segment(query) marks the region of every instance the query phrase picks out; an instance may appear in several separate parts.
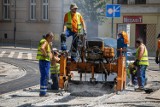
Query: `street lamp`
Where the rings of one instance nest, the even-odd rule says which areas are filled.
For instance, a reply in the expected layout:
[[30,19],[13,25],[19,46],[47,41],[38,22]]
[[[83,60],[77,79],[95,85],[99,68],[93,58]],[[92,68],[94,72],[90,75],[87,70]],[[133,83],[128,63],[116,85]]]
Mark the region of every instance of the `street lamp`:
[[[114,34],[113,33],[114,25],[113,27],[114,21],[114,17],[112,15],[112,22],[111,26],[112,24],[111,29],[111,33],[113,39]],[[112,4],[113,4],[113,0],[112,0]]]

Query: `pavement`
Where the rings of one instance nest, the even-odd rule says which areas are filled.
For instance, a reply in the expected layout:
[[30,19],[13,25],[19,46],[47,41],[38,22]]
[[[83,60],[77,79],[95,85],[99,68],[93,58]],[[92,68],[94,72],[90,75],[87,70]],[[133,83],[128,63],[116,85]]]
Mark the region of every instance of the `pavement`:
[[20,78],[26,74],[26,71],[23,69],[19,68],[19,67],[8,63],[2,62],[0,62],[0,84],[14,80]]
[[[64,90],[60,90],[59,92],[48,90],[49,97],[39,97],[39,85],[34,86],[19,90],[7,93],[0,95],[0,107],[18,107],[16,106],[23,107],[44,107],[48,106],[57,107],[106,107],[145,107],[143,106],[152,107],[159,107],[160,105],[160,74],[158,66],[154,62],[154,58],[150,56],[150,67],[148,67],[146,74],[148,81],[146,88],[151,88],[155,89],[153,93],[147,94],[143,91],[144,92],[136,92],[134,91],[134,87],[128,86],[127,85],[126,90],[123,91],[118,93],[112,92],[114,91],[108,87],[110,86],[104,86],[104,84],[74,84],[70,83],[69,86],[69,91],[65,92]],[[21,69],[17,66],[8,63],[0,62],[0,84],[3,83],[11,81],[15,79],[20,78],[25,75],[25,70]]]
[[[108,87],[104,88],[102,84],[91,85],[85,84],[69,84],[70,88],[68,92],[61,90],[59,92],[48,90],[49,97],[39,97],[39,85],[34,86],[19,90],[0,95],[0,106],[5,107],[18,107],[16,106],[23,107],[47,107],[45,106],[51,107],[49,106],[56,107],[131,107],[144,106],[159,107],[160,105],[160,90],[158,90],[160,87],[160,72],[155,72],[148,70],[147,73],[148,80],[148,84],[147,87],[154,87],[158,86],[156,91],[150,94],[146,94],[145,92],[135,92],[133,87],[131,87],[127,86],[126,90],[121,92],[117,94],[110,90],[107,90]],[[14,66],[12,65],[11,65],[3,64],[3,67]],[[0,76],[2,72],[1,71]]]

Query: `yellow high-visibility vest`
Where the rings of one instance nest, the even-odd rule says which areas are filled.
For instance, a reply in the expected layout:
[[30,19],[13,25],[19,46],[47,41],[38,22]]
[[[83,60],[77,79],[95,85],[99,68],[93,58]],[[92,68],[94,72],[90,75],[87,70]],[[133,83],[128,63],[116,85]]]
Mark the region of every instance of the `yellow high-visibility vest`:
[[49,44],[48,43],[47,50],[47,56],[44,56],[40,49],[43,43],[45,42],[49,43],[45,40],[47,39],[43,39],[39,42],[38,49],[36,59],[41,60],[51,61],[50,60],[49,53],[50,55],[51,51]]
[[[139,65],[149,65],[148,56],[148,52],[146,46],[142,57],[140,60]],[[138,58],[139,46],[136,52],[136,58]]]
[[[72,19],[71,12],[69,12],[67,13],[68,17],[68,20],[66,24],[67,28],[71,29],[72,31]],[[78,26],[77,24],[78,31],[80,31],[82,27],[82,25],[80,21],[80,15],[81,17],[80,13],[76,12],[77,22],[78,20]]]
[[60,72],[60,64],[58,63],[54,64],[56,65],[51,65],[50,68],[50,73],[53,74],[59,74]]

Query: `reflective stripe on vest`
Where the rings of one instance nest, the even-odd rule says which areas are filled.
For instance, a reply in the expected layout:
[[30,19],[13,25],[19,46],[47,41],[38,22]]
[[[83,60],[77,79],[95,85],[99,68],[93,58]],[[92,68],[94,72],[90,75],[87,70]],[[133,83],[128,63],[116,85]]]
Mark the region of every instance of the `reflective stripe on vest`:
[[36,59],[41,60],[51,61],[50,60],[49,54],[51,51],[49,44],[48,43],[47,50],[47,56],[44,56],[40,49],[43,43],[45,42],[49,43],[45,40],[47,39],[42,39],[39,44],[38,49],[38,50],[37,54]]
[[59,74],[60,72],[60,64],[58,63],[54,64],[56,65],[51,65],[50,68],[50,73],[53,74]]
[[[69,12],[67,13],[68,17],[68,20],[66,24],[67,28],[71,29],[72,31],[72,19],[71,12]],[[78,31],[80,31],[82,27],[80,20],[80,15],[77,11],[76,14],[78,25],[77,24]]]
[[[146,48],[146,46],[142,57],[140,60],[139,65],[149,65],[148,58],[148,52]],[[136,52],[136,58],[138,58],[139,46]]]

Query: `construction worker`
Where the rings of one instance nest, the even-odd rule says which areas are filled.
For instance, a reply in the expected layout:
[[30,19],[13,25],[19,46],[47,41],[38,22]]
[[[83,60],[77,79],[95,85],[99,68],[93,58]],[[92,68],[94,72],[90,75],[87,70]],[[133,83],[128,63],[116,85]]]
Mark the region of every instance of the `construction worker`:
[[129,43],[128,36],[126,32],[125,31],[121,31],[118,35],[117,44],[117,50],[118,48],[117,53],[117,57],[121,56],[119,55],[121,54],[119,49],[123,48],[121,49],[123,49],[122,54],[125,56],[126,60],[125,58],[126,64],[126,68],[128,66],[127,63],[127,46]]
[[157,44],[156,56],[155,61],[157,64],[160,63],[160,58],[159,60],[160,52],[160,34],[158,34],[157,39],[158,39]]
[[46,94],[47,90],[47,87],[49,75],[50,63],[50,59],[52,59],[51,49],[50,44],[53,40],[53,33],[51,32],[47,34],[46,34],[45,38],[41,39],[38,46],[37,57],[35,58],[39,60],[40,77],[40,92],[39,96],[42,97],[48,96],[48,94]]
[[58,82],[59,75],[60,71],[60,64],[58,63],[60,60],[59,55],[60,54],[56,51],[53,52],[53,57],[51,61],[50,71],[51,75],[52,83],[53,83],[51,87],[52,90],[58,90],[59,89]]
[[[125,31],[121,31],[118,35],[117,44],[117,49],[120,49],[122,48],[123,49],[123,53],[126,57],[127,45],[129,42],[127,33]],[[120,51],[118,50],[117,53],[117,57],[121,56],[120,55]]]
[[131,81],[132,85],[130,85],[135,87],[138,83],[137,82],[136,69],[136,65],[135,67],[133,63],[131,63],[128,65],[127,74],[128,78],[131,78]]
[[72,38],[71,53],[71,59],[72,61],[76,61],[77,47],[77,40],[78,38],[76,36],[77,33],[84,33],[85,36],[87,32],[86,31],[86,26],[83,18],[81,14],[77,12],[76,12],[78,8],[78,6],[74,3],[73,2],[70,6],[70,11],[65,14],[64,21],[63,34],[62,32],[61,38],[64,38],[62,39],[61,40],[61,50],[66,50],[65,38],[68,37],[72,36],[73,40]]
[[139,91],[143,91],[144,89],[144,87],[146,83],[146,78],[145,73],[147,66],[149,66],[148,56],[148,52],[146,47],[143,43],[143,40],[140,38],[139,37],[136,41],[136,45],[137,49],[136,54],[136,59],[134,63],[134,64],[137,68],[136,77],[137,75],[138,85],[139,87],[136,89],[134,90]]

